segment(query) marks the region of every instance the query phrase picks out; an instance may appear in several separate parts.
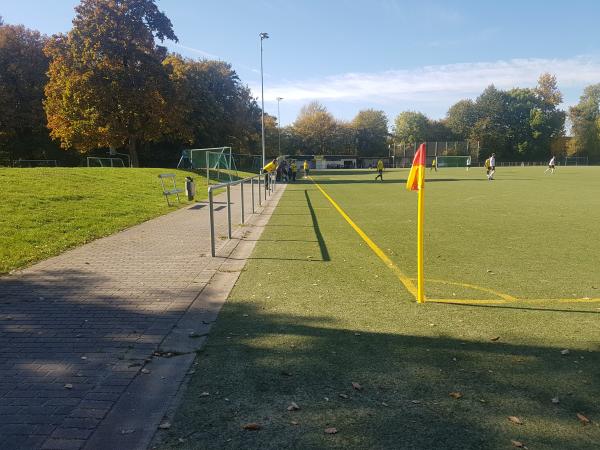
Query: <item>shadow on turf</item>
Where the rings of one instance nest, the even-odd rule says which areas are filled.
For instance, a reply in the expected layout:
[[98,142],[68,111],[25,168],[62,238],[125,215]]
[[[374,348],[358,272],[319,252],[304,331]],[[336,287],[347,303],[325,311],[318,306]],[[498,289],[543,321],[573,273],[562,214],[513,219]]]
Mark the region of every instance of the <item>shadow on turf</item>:
[[[195,372],[163,448],[176,448],[183,437],[192,449],[230,448],[273,449],[277,448],[420,449],[490,449],[511,448],[511,439],[522,441],[530,448],[563,449],[591,449],[600,437],[600,429],[595,425],[584,427],[575,416],[580,411],[595,421],[600,413],[600,351],[574,352],[562,357],[559,347],[490,342],[488,335],[475,342],[444,336],[422,336],[367,332],[363,330],[335,329],[331,319],[266,313],[262,307],[255,307],[251,301],[226,304],[204,350],[200,354]],[[260,432],[245,432],[240,426],[252,422],[260,423]],[[519,416],[525,425],[513,425],[507,416]],[[333,436],[322,433],[326,427],[336,427],[339,433]],[[293,400],[301,409],[290,413],[287,408]],[[464,396],[459,400],[449,397],[449,392],[460,392]],[[351,382],[359,382],[363,390],[353,390]],[[551,399],[560,396],[560,405],[552,404]]]

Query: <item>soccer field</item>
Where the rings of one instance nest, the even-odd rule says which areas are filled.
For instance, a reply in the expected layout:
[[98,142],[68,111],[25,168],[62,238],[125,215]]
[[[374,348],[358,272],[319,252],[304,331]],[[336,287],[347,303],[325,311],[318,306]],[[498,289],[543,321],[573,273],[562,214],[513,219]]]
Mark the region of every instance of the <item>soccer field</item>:
[[[521,445],[538,449],[593,449],[600,440],[600,291],[599,262],[600,168],[559,168],[554,175],[544,175],[544,168],[498,168],[495,181],[488,182],[482,169],[442,169],[436,173],[427,171],[425,247],[426,304],[419,305],[406,287],[416,277],[416,193],[404,190],[408,168],[384,172],[384,183],[374,181],[375,173],[363,171],[323,171],[306,180],[289,185],[220,315],[203,350],[164,448],[206,448],[420,448],[501,449]],[[245,431],[242,426],[257,422],[260,431]],[[287,410],[294,401],[301,409]],[[324,432],[335,427],[335,435]]]

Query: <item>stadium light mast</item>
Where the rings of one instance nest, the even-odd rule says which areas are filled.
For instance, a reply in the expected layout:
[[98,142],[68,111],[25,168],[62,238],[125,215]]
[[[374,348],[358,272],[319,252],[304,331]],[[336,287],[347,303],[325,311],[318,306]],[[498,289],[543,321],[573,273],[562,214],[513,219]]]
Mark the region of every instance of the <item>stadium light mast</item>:
[[264,120],[264,88],[263,65],[263,40],[268,39],[269,37],[268,33],[264,32],[259,33],[260,41],[260,45],[261,79],[261,129],[262,151],[262,167],[264,167],[266,163],[265,152],[265,143]]
[[281,133],[280,114],[280,101],[284,99],[283,97],[278,97],[276,98],[277,102],[278,120],[278,151],[280,157],[281,155]]

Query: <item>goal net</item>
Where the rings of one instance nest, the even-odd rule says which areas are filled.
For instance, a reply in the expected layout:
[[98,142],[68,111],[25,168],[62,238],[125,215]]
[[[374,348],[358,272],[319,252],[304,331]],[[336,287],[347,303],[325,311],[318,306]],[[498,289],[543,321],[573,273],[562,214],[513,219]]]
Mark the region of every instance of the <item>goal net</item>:
[[30,160],[21,159],[14,161],[14,167],[22,168],[45,167],[57,167],[58,165],[57,160]]
[[117,167],[125,167],[124,161],[120,158],[102,157],[87,157],[87,167],[108,167],[112,168]]
[[471,156],[437,156],[436,161],[436,165],[438,168],[443,167],[468,167],[471,162]]
[[586,156],[578,156],[580,157],[572,156],[569,156],[565,157],[565,166],[573,166],[588,165],[588,157]]
[[232,181],[238,177],[237,169],[231,147],[216,147],[212,148],[205,148],[184,150],[178,164],[177,168],[189,168],[201,171],[205,171],[208,183],[210,184],[210,180],[225,181]]

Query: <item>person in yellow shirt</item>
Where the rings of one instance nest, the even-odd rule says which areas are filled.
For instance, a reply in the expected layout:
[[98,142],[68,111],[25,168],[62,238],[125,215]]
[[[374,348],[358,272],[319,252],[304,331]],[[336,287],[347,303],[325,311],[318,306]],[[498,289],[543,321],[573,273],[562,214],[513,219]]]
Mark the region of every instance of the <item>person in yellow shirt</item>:
[[269,189],[269,175],[277,169],[277,161],[278,160],[274,159],[273,160],[264,166],[262,170],[265,175],[265,189]]
[[430,171],[433,170],[435,170],[437,173],[437,158],[435,157],[432,159]]
[[296,181],[297,167],[297,165],[295,161],[293,161],[290,166],[291,172],[291,180],[292,182]]
[[384,168],[384,164],[382,160],[380,158],[377,163],[377,168],[378,174],[375,178],[376,181],[379,177],[383,182],[383,176],[382,178]]
[[309,164],[307,160],[305,160],[303,165],[303,169],[305,174],[304,178],[307,178],[309,176],[309,172],[310,168]]

